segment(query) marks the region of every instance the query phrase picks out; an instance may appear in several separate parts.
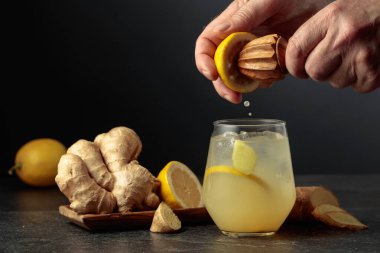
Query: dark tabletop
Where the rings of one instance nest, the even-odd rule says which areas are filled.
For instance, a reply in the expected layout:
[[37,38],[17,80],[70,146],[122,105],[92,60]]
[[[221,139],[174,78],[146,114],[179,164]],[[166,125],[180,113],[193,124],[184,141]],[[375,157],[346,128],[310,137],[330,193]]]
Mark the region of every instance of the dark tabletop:
[[25,186],[15,178],[0,178],[0,252],[167,252],[345,252],[380,252],[380,174],[375,175],[299,175],[295,177],[297,186],[306,185],[323,185],[329,188],[337,195],[342,207],[369,226],[368,230],[358,231],[353,231],[329,228],[321,224],[285,223],[275,235],[267,237],[245,238],[231,238],[221,234],[215,225],[211,224],[207,225],[185,226],[181,232],[173,234],[155,234],[145,230],[102,232],[89,232],[69,222],[67,218],[59,214],[58,209],[60,205],[69,203],[56,187],[37,189]]

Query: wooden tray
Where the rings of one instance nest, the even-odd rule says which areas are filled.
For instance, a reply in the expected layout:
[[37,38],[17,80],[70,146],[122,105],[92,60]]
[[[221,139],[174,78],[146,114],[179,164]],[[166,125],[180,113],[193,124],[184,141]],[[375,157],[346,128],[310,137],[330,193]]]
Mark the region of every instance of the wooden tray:
[[[124,230],[149,229],[154,215],[154,210],[148,211],[131,212],[124,214],[120,213],[104,214],[79,214],[74,211],[67,205],[63,205],[59,207],[59,213],[67,218],[75,224],[89,231],[101,231]],[[207,224],[214,223],[205,208],[190,208],[188,209],[175,209],[173,210],[181,221],[182,225],[192,225]]]

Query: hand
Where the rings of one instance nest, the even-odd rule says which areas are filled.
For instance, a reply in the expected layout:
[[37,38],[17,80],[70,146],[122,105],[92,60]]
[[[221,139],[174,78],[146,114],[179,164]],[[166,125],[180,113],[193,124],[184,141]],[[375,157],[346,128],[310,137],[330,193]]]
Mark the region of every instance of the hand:
[[195,59],[198,70],[207,78],[212,81],[218,94],[233,103],[240,103],[242,99],[241,94],[227,88],[220,79],[217,72],[213,58],[216,49],[223,39],[233,32],[244,31],[251,32],[258,36],[264,35],[272,33],[277,33],[288,39],[300,25],[311,16],[326,5],[329,1],[308,0],[235,0],[216,18],[210,23],[206,27],[197,40],[195,50]]
[[293,75],[300,78],[305,78],[309,77],[317,81],[329,81],[333,87],[340,88],[351,86],[358,92],[370,92],[380,86],[380,2],[377,0],[337,0],[327,6],[306,22],[300,27],[290,39],[288,45],[286,53],[286,65],[289,72]]

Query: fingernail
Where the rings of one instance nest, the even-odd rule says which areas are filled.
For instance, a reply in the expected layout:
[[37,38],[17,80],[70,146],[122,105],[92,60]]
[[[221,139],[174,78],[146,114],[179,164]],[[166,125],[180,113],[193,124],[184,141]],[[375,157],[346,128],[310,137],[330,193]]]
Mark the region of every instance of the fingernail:
[[231,25],[229,24],[231,23],[221,23],[223,24],[218,25],[215,27],[214,27],[213,31],[216,32],[223,32],[229,29]]
[[210,72],[203,68],[202,67],[201,72],[207,79],[211,80],[212,79],[211,74]]
[[235,103],[231,100],[233,99],[228,95],[225,94],[224,96],[223,94],[223,98],[232,103]]

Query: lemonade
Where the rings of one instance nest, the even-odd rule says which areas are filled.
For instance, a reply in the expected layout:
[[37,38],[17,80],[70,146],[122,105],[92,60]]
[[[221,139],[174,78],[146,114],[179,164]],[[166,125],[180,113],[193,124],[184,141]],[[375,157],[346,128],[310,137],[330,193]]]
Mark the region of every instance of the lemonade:
[[280,133],[272,131],[242,132],[228,131],[211,137],[207,163],[203,183],[202,196],[205,206],[215,223],[221,231],[227,234],[240,233],[257,233],[270,234],[278,230],[293,207],[295,200],[295,187],[288,139],[285,132]]

